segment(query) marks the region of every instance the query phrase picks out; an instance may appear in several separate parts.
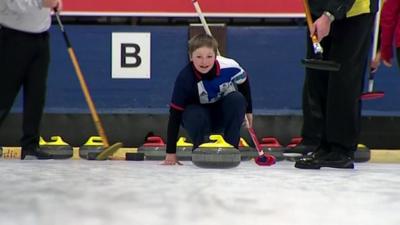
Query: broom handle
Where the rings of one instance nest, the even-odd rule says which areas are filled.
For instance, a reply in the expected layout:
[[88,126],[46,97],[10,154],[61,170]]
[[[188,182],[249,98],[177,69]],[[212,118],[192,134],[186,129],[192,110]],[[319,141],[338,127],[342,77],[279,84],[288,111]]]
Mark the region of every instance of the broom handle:
[[77,58],[73,49],[70,42],[66,32],[65,31],[62,23],[60,18],[59,11],[55,10],[56,19],[57,19],[60,28],[63,34],[64,39],[67,45],[68,52],[74,67],[77,76],[79,81],[86,100],[93,120],[96,128],[103,141],[104,148],[108,148],[110,146],[104,129],[102,125],[94,104],[92,99],[87,85],[80,67]]
[[[308,0],[304,0],[303,3],[304,3],[304,7],[305,11],[307,24],[309,29],[313,26],[313,23],[310,9],[309,5]],[[313,43],[318,43],[318,39],[316,35],[317,34],[313,34],[311,38]]]
[[[378,0],[378,10],[375,16],[374,28],[373,35],[372,51],[371,58],[371,62],[376,58],[378,46],[379,28],[380,20],[380,16],[383,3],[383,1],[382,0]],[[368,83],[368,92],[373,92],[374,88],[374,78],[375,74],[373,72],[369,72]],[[371,71],[371,67],[368,67],[370,71]]]
[[[210,30],[205,18],[203,14],[199,4],[197,0],[192,0],[192,2],[197,13],[199,17],[204,29],[206,33],[207,34],[211,36],[212,36],[211,30]],[[217,55],[221,55],[218,49],[217,50]]]
[[248,129],[249,133],[258,153],[260,156],[264,155],[264,153],[258,140],[254,129],[253,127],[249,127]]
[[380,22],[380,18],[382,6],[383,1],[382,0],[378,0],[379,7],[375,17],[374,28],[374,34],[373,38],[372,53],[371,58],[372,60],[375,59],[377,53],[378,45],[379,27]]

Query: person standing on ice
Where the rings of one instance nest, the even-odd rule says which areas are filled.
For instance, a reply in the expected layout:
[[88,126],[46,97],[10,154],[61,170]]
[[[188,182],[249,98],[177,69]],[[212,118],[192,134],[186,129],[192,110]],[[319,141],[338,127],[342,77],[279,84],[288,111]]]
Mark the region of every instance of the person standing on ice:
[[0,126],[8,115],[16,97],[22,87],[23,89],[23,136],[21,139],[21,146],[22,148],[21,159],[28,155],[41,158],[48,158],[40,152],[39,145],[39,136],[40,124],[44,108],[46,93],[46,87],[50,57],[49,36],[48,30],[51,24],[51,9],[61,10],[61,0],[0,0],[0,67],[1,71],[0,80]]
[[312,57],[313,49],[310,36],[315,34],[324,48],[323,59],[334,61],[341,64],[340,71],[326,71],[314,69],[306,69],[306,75],[303,88],[303,98],[302,105],[303,111],[302,144],[291,150],[291,152],[299,152],[305,155],[296,162],[295,167],[302,169],[318,169],[322,167],[347,168],[354,168],[354,154],[359,140],[361,121],[361,103],[360,99],[365,72],[365,68],[371,44],[371,40],[374,18],[379,3],[375,0],[308,0],[314,23],[308,31],[307,38],[307,58]]
[[204,142],[206,136],[212,133],[223,133],[224,138],[228,143],[237,148],[240,140],[240,129],[245,120],[247,126],[251,127],[253,119],[252,112],[252,104],[249,80],[247,74],[235,60],[217,56],[218,43],[214,38],[206,34],[201,34],[192,38],[189,42],[189,53],[190,61],[180,72],[175,82],[170,106],[170,110],[167,133],[167,141],[166,156],[163,165],[169,165],[182,164],[177,160],[176,153],[176,146],[180,125],[184,127],[192,140],[194,149]]

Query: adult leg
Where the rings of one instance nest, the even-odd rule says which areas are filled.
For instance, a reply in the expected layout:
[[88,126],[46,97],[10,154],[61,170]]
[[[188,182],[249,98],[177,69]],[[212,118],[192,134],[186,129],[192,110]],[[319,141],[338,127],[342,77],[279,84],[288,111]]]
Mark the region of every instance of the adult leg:
[[[325,141],[325,130],[326,108],[326,100],[329,72],[328,71],[305,68],[305,78],[303,88],[302,104],[303,114],[303,124],[302,131],[303,143],[307,145],[319,145]],[[330,60],[329,55],[331,41],[331,37],[327,36],[320,42],[324,49],[323,60]],[[309,31],[307,28],[306,36],[307,44],[307,58],[315,58],[313,44],[311,40]],[[318,18],[312,18],[315,20]]]
[[[325,127],[325,119],[326,113],[325,109],[326,103],[327,87],[329,72],[325,71],[305,68],[305,77],[303,87],[302,100],[303,120],[303,124],[301,132],[302,142],[294,148],[289,148],[284,151],[284,156],[295,157],[300,157],[311,152],[315,152],[325,141],[325,135],[324,131]],[[307,34],[307,58],[314,58],[313,46],[308,31]],[[328,60],[325,53],[329,52],[330,37],[328,36],[321,43],[324,47],[324,53],[325,51],[324,59]]]
[[[357,145],[359,136],[361,119],[360,110],[361,105],[360,96],[362,92],[362,86],[366,62],[368,59],[368,52],[370,49],[370,44],[374,15],[372,14],[364,14],[362,15],[335,22],[332,28],[332,44],[330,54],[331,58],[341,64],[341,69],[337,72],[332,72],[329,79],[327,106],[327,114],[326,129],[327,141],[335,148],[339,148],[351,156]],[[350,35],[348,30],[352,30]]]
[[201,144],[204,142],[206,135],[210,134],[210,127],[211,123],[209,110],[207,106],[199,105],[190,105],[185,108],[183,113],[182,120],[182,124],[192,140],[193,144],[193,149],[197,148]]
[[7,116],[19,91],[22,84],[22,78],[26,70],[29,61],[26,57],[22,57],[26,54],[26,49],[24,43],[21,43],[21,38],[19,32],[2,29],[0,29],[0,67],[2,71],[0,75],[0,86],[1,84],[0,93],[0,127]]
[[38,146],[39,140],[40,125],[44,108],[46,95],[48,69],[50,57],[49,44],[49,38],[47,33],[37,36],[34,42],[36,46],[32,46],[33,52],[35,52],[36,57],[33,59],[29,70],[25,76],[23,81],[24,93],[23,133],[23,136],[21,140],[21,144],[22,148],[33,149]]

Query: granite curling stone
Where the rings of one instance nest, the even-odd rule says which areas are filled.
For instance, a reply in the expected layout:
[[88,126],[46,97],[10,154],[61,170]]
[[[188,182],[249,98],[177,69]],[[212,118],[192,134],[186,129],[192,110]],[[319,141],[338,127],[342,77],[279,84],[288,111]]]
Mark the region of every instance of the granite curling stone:
[[50,142],[46,142],[41,136],[40,138],[39,145],[39,149],[37,153],[37,156],[40,160],[41,158],[50,159],[67,159],[72,157],[73,155],[73,148],[68,143],[64,142],[61,136],[52,136]]
[[79,151],[79,156],[84,159],[88,159],[90,160],[89,154],[93,155],[92,156],[92,157],[101,152],[104,148],[102,140],[100,136],[91,136],[84,145],[80,146]]
[[241,159],[241,154],[239,150],[235,148],[231,145],[225,142],[221,135],[211,135],[210,140],[215,142],[205,143],[201,145],[193,151],[192,156],[192,160],[193,164],[199,167],[204,168],[216,168],[221,169],[237,167],[240,163]]

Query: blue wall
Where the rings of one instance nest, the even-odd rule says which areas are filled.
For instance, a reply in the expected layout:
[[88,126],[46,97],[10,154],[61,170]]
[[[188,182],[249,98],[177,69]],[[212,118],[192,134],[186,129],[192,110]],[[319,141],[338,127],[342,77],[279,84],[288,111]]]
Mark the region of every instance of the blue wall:
[[[66,25],[67,32],[76,53],[96,105],[100,112],[167,112],[170,96],[175,78],[180,69],[187,63],[187,52],[188,28],[173,26],[88,26]],[[305,27],[228,27],[227,42],[228,57],[235,58],[250,73],[255,113],[282,114],[299,114],[301,110],[301,92],[304,74],[299,60],[305,56]],[[52,59],[48,84],[48,97],[45,112],[67,113],[72,112],[88,112],[87,106],[71,63],[62,37],[57,26],[53,26],[51,30]],[[111,79],[111,32],[151,32],[152,43],[151,80]],[[385,99],[366,102],[363,107],[365,114],[394,115],[400,115],[400,106],[399,102],[400,90],[400,79],[398,67],[388,70],[382,66],[377,74],[375,85],[377,89],[385,91]],[[19,99],[13,111],[21,111],[21,100]]]

